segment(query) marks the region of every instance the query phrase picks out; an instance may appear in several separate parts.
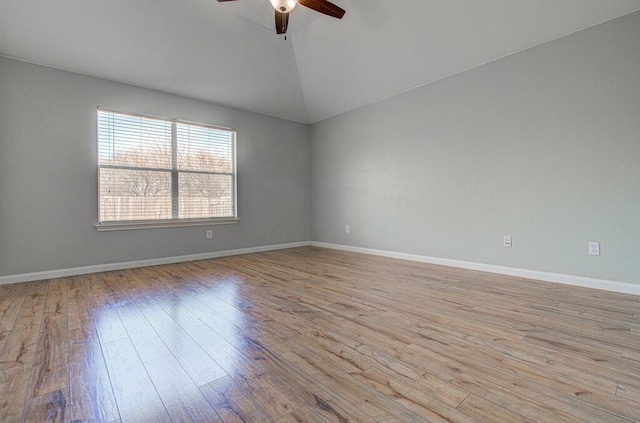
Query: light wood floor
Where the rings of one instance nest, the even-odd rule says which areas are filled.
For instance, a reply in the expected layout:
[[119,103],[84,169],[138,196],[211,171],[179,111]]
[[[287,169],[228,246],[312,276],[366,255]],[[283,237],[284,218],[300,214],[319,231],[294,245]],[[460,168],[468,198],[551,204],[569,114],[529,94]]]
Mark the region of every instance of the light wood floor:
[[0,290],[0,420],[8,422],[31,421],[176,422],[477,422],[621,422],[640,421],[640,305],[638,297],[385,258],[313,248],[289,250],[3,286]]

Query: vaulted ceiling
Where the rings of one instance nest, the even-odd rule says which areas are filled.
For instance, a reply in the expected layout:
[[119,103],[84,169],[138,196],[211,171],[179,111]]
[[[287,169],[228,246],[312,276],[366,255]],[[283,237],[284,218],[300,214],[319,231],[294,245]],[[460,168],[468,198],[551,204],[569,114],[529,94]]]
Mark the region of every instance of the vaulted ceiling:
[[305,123],[314,123],[350,110],[640,9],[639,0],[334,0],[348,12],[341,21],[299,6],[292,11],[288,40],[276,35],[273,26],[273,10],[268,0],[245,0],[219,3],[215,0],[0,0],[0,55],[216,103]]

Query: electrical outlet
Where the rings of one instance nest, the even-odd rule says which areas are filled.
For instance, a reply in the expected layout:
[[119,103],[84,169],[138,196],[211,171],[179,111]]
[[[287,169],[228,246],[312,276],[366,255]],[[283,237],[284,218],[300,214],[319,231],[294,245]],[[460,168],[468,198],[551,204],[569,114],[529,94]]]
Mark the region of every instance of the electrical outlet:
[[212,230],[207,230],[206,233],[206,238],[208,239],[212,239],[213,237],[213,235]]
[[600,243],[598,242],[589,242],[588,245],[588,249],[589,255],[594,255],[599,256],[600,254]]
[[349,225],[346,225],[345,228],[345,233],[349,234],[350,233],[350,229]]
[[504,236],[503,239],[503,246],[508,248],[512,247],[512,240],[511,236]]

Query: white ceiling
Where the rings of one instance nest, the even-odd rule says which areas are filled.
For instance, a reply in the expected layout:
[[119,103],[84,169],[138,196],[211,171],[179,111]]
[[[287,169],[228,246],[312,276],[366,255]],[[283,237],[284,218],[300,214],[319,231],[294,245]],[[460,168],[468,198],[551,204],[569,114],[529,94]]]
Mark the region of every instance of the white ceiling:
[[221,104],[305,123],[313,123],[358,107],[640,9],[640,0],[336,0],[347,12],[342,21],[324,16],[300,6],[292,11],[288,41],[274,33],[273,12],[267,0],[245,0],[221,3],[210,0],[0,0],[0,55]]

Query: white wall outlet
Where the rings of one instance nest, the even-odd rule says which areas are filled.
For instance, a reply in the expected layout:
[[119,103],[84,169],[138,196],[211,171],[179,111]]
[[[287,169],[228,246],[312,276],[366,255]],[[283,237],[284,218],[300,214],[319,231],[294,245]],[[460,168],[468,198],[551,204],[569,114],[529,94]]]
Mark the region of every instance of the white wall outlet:
[[512,240],[511,236],[503,236],[503,246],[506,247],[512,247]]
[[594,255],[599,256],[600,254],[600,243],[598,242],[589,242],[588,245],[588,249],[589,255]]
[[346,225],[345,228],[345,233],[349,234],[350,233],[350,229],[349,225]]
[[206,233],[206,238],[208,239],[212,239],[213,237],[213,235],[212,230],[207,230]]

